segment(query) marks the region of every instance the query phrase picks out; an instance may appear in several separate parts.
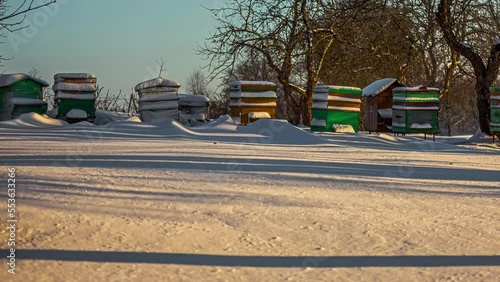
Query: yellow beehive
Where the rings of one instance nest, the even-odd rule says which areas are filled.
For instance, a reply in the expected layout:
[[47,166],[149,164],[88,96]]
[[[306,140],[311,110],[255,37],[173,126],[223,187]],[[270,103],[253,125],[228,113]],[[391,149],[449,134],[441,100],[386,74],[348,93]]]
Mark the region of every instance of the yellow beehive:
[[241,123],[242,126],[262,118],[269,118],[273,119],[276,118],[276,113],[277,97],[276,95],[277,85],[271,82],[259,81],[234,81],[230,83],[231,88],[230,101],[230,110],[232,118],[236,121]]

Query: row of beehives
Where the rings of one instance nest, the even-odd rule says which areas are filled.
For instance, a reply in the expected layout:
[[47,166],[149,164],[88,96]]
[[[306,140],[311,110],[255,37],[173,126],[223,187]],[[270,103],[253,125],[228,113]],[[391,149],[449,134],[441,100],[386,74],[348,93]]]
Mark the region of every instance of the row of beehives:
[[182,124],[190,123],[193,121],[208,121],[209,99],[203,95],[179,94],[178,91],[181,85],[174,81],[161,77],[138,84],[135,89],[139,95],[139,111],[141,120],[145,122],[155,122],[167,119],[172,119],[179,120]]
[[[438,133],[439,89],[422,87],[406,88],[395,79],[388,78],[374,82],[362,90],[356,87],[320,86],[315,88],[313,108],[312,131],[343,131],[350,127],[357,132],[361,101],[361,95],[367,98],[366,121],[366,130],[380,132],[389,131],[405,133],[419,132],[428,133]],[[194,120],[203,121],[208,119],[209,98],[199,95],[178,94],[179,84],[163,77],[137,84],[136,90],[139,94],[139,109],[142,121],[152,121],[168,118],[177,119],[184,123]],[[54,113],[56,117],[69,120],[94,120],[95,114],[96,76],[86,73],[63,73],[54,75],[55,109]],[[276,113],[277,87],[274,83],[262,81],[235,81],[230,83],[231,116],[243,125],[262,118],[275,118]],[[26,112],[46,113],[47,105],[42,99],[42,90],[49,85],[44,81],[25,74],[0,75],[0,120],[8,120]],[[491,87],[491,124],[491,132],[500,132],[500,87]]]
[[[366,120],[365,127],[367,131],[374,132],[417,133],[435,133],[439,132],[438,122],[439,102],[439,96],[440,90],[436,88],[418,87],[404,87],[398,80],[391,78],[386,78],[374,82],[363,89],[363,97],[367,98]],[[491,111],[490,120],[490,130],[493,132],[500,132],[500,87],[490,87],[490,107]]]
[[[54,92],[54,107],[52,114],[58,118],[70,121],[88,120],[92,122],[95,117],[95,98],[97,86],[97,80],[94,75],[86,73],[59,73],[54,76],[54,84],[52,88]],[[5,74],[0,76],[0,102],[1,120],[7,120],[15,118],[22,114],[32,112],[44,115],[47,111],[47,104],[43,99],[43,88],[50,86],[47,82],[23,73]]]
[[[391,120],[387,127],[394,132],[407,133],[434,133],[438,132],[439,89],[423,87],[398,87],[391,91],[391,99],[386,108],[377,109],[377,114]],[[361,110],[361,98],[364,93],[360,88],[339,86],[322,85],[315,87],[313,96],[311,130],[316,131],[345,132],[357,132],[359,127],[359,118]],[[276,108],[276,85],[270,82],[260,81],[235,81],[230,83],[231,89],[230,99],[231,116],[237,121],[244,125],[261,118],[275,118]],[[369,91],[373,85],[364,89]],[[382,81],[386,87],[387,81]],[[382,83],[377,81],[376,86]],[[368,111],[374,111],[371,107]]]
[[[137,85],[136,89],[139,94],[139,109],[142,121],[154,121],[160,118],[172,118],[188,124],[191,120],[204,121],[208,119],[209,99],[201,95],[177,94],[180,84],[164,78],[158,78]],[[85,73],[62,73],[54,75],[54,84],[52,88],[55,94],[52,115],[57,118],[73,122],[85,120],[92,122],[95,118],[96,109],[95,105],[97,85],[97,79],[93,74]],[[40,114],[45,114],[47,110],[47,104],[43,99],[43,89],[49,85],[46,81],[24,74],[6,74],[0,76],[0,120],[9,120],[25,113],[34,112]]]
[[[439,132],[438,116],[439,110],[439,89],[425,86],[406,87],[397,80],[392,78],[386,78],[374,82],[363,89],[351,87],[324,85],[315,87],[313,99],[311,129],[313,131],[357,132],[359,128],[359,117],[361,110],[361,98],[365,96],[367,100],[366,117],[366,130],[376,132],[413,133],[420,133],[435,134]],[[276,92],[277,88],[274,83],[263,81],[234,81],[230,83],[231,91],[230,97],[231,115],[234,120],[244,125],[261,118],[275,118],[276,112]],[[500,132],[500,87],[491,87],[491,132]]]

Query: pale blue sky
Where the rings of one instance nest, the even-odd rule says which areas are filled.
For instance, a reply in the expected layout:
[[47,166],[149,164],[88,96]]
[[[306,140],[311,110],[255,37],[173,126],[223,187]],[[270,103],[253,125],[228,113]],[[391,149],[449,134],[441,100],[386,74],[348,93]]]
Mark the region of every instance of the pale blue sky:
[[89,72],[96,75],[100,85],[113,91],[122,90],[130,94],[130,89],[140,82],[158,75],[156,62],[161,56],[167,63],[167,71],[162,75],[185,85],[190,73],[207,63],[194,53],[197,43],[202,43],[216,25],[209,11],[202,7],[221,7],[226,0],[83,0],[59,0],[57,6],[33,12],[27,16],[27,23],[31,24],[30,28],[8,36],[0,47],[5,57],[15,56],[13,60],[4,62],[4,73],[27,72],[33,67],[39,69],[43,80],[53,84],[53,74],[60,72]]

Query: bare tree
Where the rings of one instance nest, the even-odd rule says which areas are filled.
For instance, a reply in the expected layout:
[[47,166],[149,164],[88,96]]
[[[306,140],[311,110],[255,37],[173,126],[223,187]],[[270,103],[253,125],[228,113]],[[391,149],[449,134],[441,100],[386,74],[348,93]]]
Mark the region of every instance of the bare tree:
[[189,77],[186,84],[187,88],[187,92],[194,94],[200,95],[209,96],[209,92],[207,87],[207,83],[202,71],[198,69],[192,72]]
[[31,76],[35,78],[41,78],[40,73],[38,69],[34,67],[32,67],[32,69],[27,73]]
[[[31,12],[56,3],[57,0],[15,0],[17,1],[0,0],[0,37],[4,37],[4,31],[15,32],[23,29],[29,26],[25,24],[26,15]],[[0,54],[0,62],[7,59]],[[16,4],[9,5],[12,1]]]
[[[328,26],[318,26],[316,19],[327,17],[330,5],[318,0],[288,0],[284,1],[254,0],[250,1],[242,0],[229,0],[226,6],[219,8],[209,9],[219,25],[214,33],[207,39],[207,43],[197,49],[197,53],[204,56],[207,60],[211,79],[222,74],[228,69],[233,68],[248,55],[257,53],[264,57],[268,66],[272,69],[283,89],[284,98],[292,119],[296,123],[310,124],[310,106],[312,102],[313,88],[316,84],[318,75],[323,65],[323,62],[332,41],[337,38],[334,30]],[[306,69],[305,73],[297,69],[302,65]],[[305,82],[305,87],[295,82]]]
[[[500,37],[493,38],[497,35],[499,25],[498,14],[500,11],[498,2],[490,0],[472,1],[466,1],[460,0],[454,1],[453,6],[451,0],[440,0],[436,16],[447,44],[456,52],[467,59],[470,63],[473,69],[475,80],[475,89],[477,97],[477,106],[479,114],[479,121],[481,130],[487,134],[491,134],[489,124],[490,117],[489,102],[490,93],[489,88],[496,80],[499,74],[500,62]],[[485,41],[489,41],[491,45],[486,50],[480,43]],[[467,19],[462,21],[463,25],[457,25],[457,18],[461,17]]]
[[164,57],[160,57],[160,59],[155,62],[158,64],[159,68],[159,73],[158,77],[161,77],[163,72],[167,70],[165,66],[167,62],[162,58]]
[[10,1],[6,0],[0,0],[0,31],[7,30],[11,32],[15,32],[27,27],[26,25],[23,25],[26,18],[26,14],[30,12],[50,5],[56,3],[57,0],[47,0],[43,1],[31,0],[22,0],[11,6],[9,5]]

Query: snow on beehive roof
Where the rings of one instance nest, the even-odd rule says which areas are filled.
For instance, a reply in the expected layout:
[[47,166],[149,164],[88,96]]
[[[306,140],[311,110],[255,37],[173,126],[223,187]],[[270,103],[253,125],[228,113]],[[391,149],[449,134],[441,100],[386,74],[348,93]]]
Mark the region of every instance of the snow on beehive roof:
[[179,100],[179,102],[195,102],[206,103],[210,101],[209,98],[203,95],[189,94],[178,94]]
[[438,88],[428,87],[424,85],[417,85],[419,86],[407,87],[397,87],[393,89],[393,92],[399,93],[416,92],[438,92],[441,90]]
[[332,92],[348,94],[361,94],[361,89],[357,87],[342,86],[326,85],[319,85],[314,88],[314,92],[317,93],[325,93]]
[[54,92],[60,91],[79,92],[95,92],[97,89],[95,85],[94,84],[86,83],[83,84],[65,83],[60,82],[55,84],[52,88]]
[[275,83],[267,81],[231,81],[229,84],[232,86],[246,85],[263,86],[268,86],[275,87],[276,85]]
[[7,87],[12,85],[20,81],[22,81],[28,79],[33,81],[45,87],[49,86],[49,84],[45,81],[38,78],[33,77],[27,74],[21,73],[17,73],[13,74],[6,74],[0,75],[0,87]]
[[363,87],[362,97],[371,96],[373,97],[378,95],[394,84],[396,84],[399,86],[405,86],[396,79],[394,78],[386,78],[375,81],[364,88]]
[[55,75],[54,76],[54,81],[58,81],[61,79],[96,79],[96,76],[90,73],[59,73]]
[[233,91],[231,91],[230,94],[230,98],[236,99],[243,98],[277,98],[276,92],[274,91],[253,92]]
[[159,77],[159,78],[152,79],[138,84],[135,86],[135,90],[138,91],[145,89],[159,87],[167,87],[178,88],[182,85],[172,80],[170,80],[166,78]]

